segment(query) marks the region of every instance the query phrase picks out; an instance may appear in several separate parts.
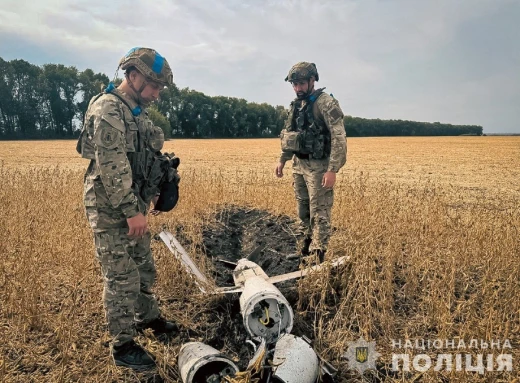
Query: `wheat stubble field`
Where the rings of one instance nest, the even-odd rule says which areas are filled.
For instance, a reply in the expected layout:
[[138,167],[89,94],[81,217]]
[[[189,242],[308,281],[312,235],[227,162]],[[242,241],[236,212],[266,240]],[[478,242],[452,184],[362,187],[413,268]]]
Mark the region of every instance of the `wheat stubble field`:
[[[338,176],[333,213],[334,232],[329,257],[351,256],[349,264],[335,272],[326,269],[297,283],[294,308],[298,330],[313,339],[316,349],[339,370],[338,382],[518,382],[520,370],[520,137],[471,137],[411,138],[355,138],[348,141],[348,163]],[[139,374],[111,365],[102,304],[102,281],[82,203],[82,178],[87,162],[76,155],[74,141],[47,141],[43,142],[0,142],[0,382],[180,382],[176,362],[181,341],[208,339],[216,312],[224,317],[231,302],[200,295],[189,278],[160,242],[152,243],[158,271],[156,289],[164,315],[177,321],[184,327],[179,337],[165,341],[148,336],[138,340],[158,358],[158,369],[153,373]],[[150,218],[152,233],[158,233],[164,225],[181,236],[188,251],[209,274],[213,266],[203,251],[206,228],[225,225],[225,213],[238,207],[267,213],[275,226],[285,215],[292,219],[296,216],[289,164],[283,180],[273,176],[280,142],[270,140],[178,140],[166,142],[166,151],[174,151],[181,159],[181,201],[173,212]],[[513,371],[480,373],[432,368],[426,371],[391,372],[392,353],[420,354],[458,353],[469,354],[513,354]],[[440,350],[392,349],[392,340],[418,340],[466,340],[509,340],[512,349],[446,349]],[[347,368],[347,361],[341,358],[349,343],[361,337],[376,341],[379,354],[378,372],[367,372],[364,379]],[[231,332],[221,334],[221,350],[238,359]]]

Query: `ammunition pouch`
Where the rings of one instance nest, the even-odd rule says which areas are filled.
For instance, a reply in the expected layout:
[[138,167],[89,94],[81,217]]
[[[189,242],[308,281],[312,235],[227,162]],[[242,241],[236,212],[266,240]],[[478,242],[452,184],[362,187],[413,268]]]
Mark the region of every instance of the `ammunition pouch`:
[[154,152],[162,150],[164,143],[165,139],[164,138],[164,134],[161,128],[153,126],[153,124],[149,123],[149,127],[147,130],[147,139],[146,141],[149,148]]
[[315,159],[321,159],[327,157],[330,152],[327,148],[330,148],[330,140],[325,134],[317,133],[314,123],[309,128],[301,131],[289,131],[283,130],[281,134],[281,143],[282,151],[287,152],[292,152],[297,155],[303,155],[307,157],[300,157],[302,158],[310,158],[310,156]]
[[281,133],[281,145],[282,151],[287,152],[300,152],[300,132],[294,131],[288,131],[284,128]]
[[319,134],[316,131],[316,127],[313,122],[312,125],[306,129],[300,132],[300,139],[301,143],[300,144],[301,148],[299,153],[304,154],[312,154],[314,158],[321,158],[320,153],[316,153],[315,148],[315,143]]
[[297,157],[302,158],[324,159],[330,155],[330,133],[327,127],[318,125],[314,113],[315,106],[314,101],[322,94],[322,89],[316,91],[306,104],[301,108],[301,100],[296,100],[291,104],[291,108],[286,126],[282,131],[281,136],[281,141],[282,151],[287,152],[293,152]]

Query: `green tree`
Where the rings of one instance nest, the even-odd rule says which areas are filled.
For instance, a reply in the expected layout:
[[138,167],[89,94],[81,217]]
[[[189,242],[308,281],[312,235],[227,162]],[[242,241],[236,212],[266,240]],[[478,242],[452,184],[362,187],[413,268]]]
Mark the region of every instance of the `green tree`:
[[10,138],[33,138],[39,136],[39,129],[44,128],[38,125],[40,113],[42,113],[41,106],[41,96],[38,79],[42,69],[23,60],[13,60],[9,62],[10,70],[8,70],[5,78],[6,88],[6,99],[9,110],[5,110],[8,116]]
[[170,123],[166,117],[159,111],[157,105],[153,105],[147,109],[148,116],[155,126],[160,127],[163,131],[165,137],[171,137],[171,128]]
[[49,105],[51,111],[55,129],[54,134],[57,137],[73,136],[74,132],[74,127],[73,122],[79,111],[77,103],[75,100],[76,96],[80,90],[80,83],[77,69],[74,67],[66,67],[61,64],[47,64],[43,66],[43,72],[46,94]]
[[98,94],[107,86],[109,82],[109,78],[105,74],[99,73],[95,74],[91,69],[87,69],[78,74],[79,88],[79,94],[81,101],[77,102],[77,105],[81,121],[84,121],[85,114],[89,103],[92,98],[93,97]]
[[0,135],[4,137],[9,138],[14,136],[17,123],[16,122],[15,102],[13,96],[14,77],[12,65],[0,58]]
[[[74,67],[69,67],[59,64],[46,64],[42,68],[21,60],[6,61],[0,58],[0,138],[39,138],[72,137],[83,120],[90,99],[101,91],[102,85],[107,85],[110,79],[102,73],[95,74],[90,68],[80,72]],[[212,97],[188,88],[179,89],[175,84],[160,92],[161,96],[156,105],[149,110],[149,114],[156,125],[162,127],[166,137],[189,137],[193,138],[206,137],[274,137],[279,135],[287,117],[287,110],[282,106],[274,107],[266,103],[259,104],[236,98],[222,96]],[[423,136],[446,135],[482,135],[483,126],[471,125],[456,125],[398,120],[365,119],[357,117],[345,116],[344,125],[348,136],[399,136],[414,135]],[[120,83],[122,79],[115,79],[115,86]]]

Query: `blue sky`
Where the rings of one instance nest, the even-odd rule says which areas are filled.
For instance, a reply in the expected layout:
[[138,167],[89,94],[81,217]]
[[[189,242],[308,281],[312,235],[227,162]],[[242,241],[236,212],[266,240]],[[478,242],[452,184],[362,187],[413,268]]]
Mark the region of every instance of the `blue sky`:
[[169,60],[178,87],[189,87],[210,95],[222,95],[287,106],[294,96],[292,88],[282,80],[296,61],[315,61],[320,73],[319,87],[325,86],[339,101],[345,114],[369,118],[396,119],[482,125],[487,133],[499,132],[520,133],[520,0],[356,0],[285,1],[263,0],[244,1],[230,0],[198,1],[134,0],[105,2],[100,0],[76,1],[52,0],[27,1],[0,0],[0,57],[7,60],[20,58],[36,64],[61,63],[113,75],[120,57],[135,45],[153,47]]

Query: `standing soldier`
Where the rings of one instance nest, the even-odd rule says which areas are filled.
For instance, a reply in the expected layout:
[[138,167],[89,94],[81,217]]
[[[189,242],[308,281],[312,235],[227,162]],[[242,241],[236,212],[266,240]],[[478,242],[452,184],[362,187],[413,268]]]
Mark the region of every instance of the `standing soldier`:
[[317,257],[320,262],[324,261],[331,230],[330,224],[333,201],[333,189],[336,179],[336,174],[346,162],[346,142],[342,111],[336,99],[323,92],[323,88],[315,90],[314,83],[320,79],[315,63],[299,62],[291,68],[285,80],[291,83],[297,97],[291,104],[288,118],[281,135],[282,152],[276,170],[277,177],[282,177],[286,161],[293,158],[294,189],[296,197],[299,220],[298,241],[298,257],[307,256],[311,254]]
[[156,271],[150,247],[151,236],[148,230],[147,213],[150,201],[157,202],[158,185],[150,185],[150,171],[158,160],[164,141],[164,136],[161,129],[153,125],[144,109],[158,98],[160,90],[173,83],[173,76],[168,62],[152,48],[133,48],[121,60],[118,68],[125,70],[125,78],[117,89],[112,82],[105,90],[90,101],[77,149],[81,156],[90,160],[84,181],[84,201],[87,217],[93,230],[97,258],[100,263],[104,280],[104,304],[109,332],[112,338],[111,351],[116,365],[130,367],[138,370],[153,367],[156,363],[133,339],[138,332],[150,327],[157,333],[170,333],[177,330],[177,326],[160,315],[157,301],[151,289],[156,277]]

